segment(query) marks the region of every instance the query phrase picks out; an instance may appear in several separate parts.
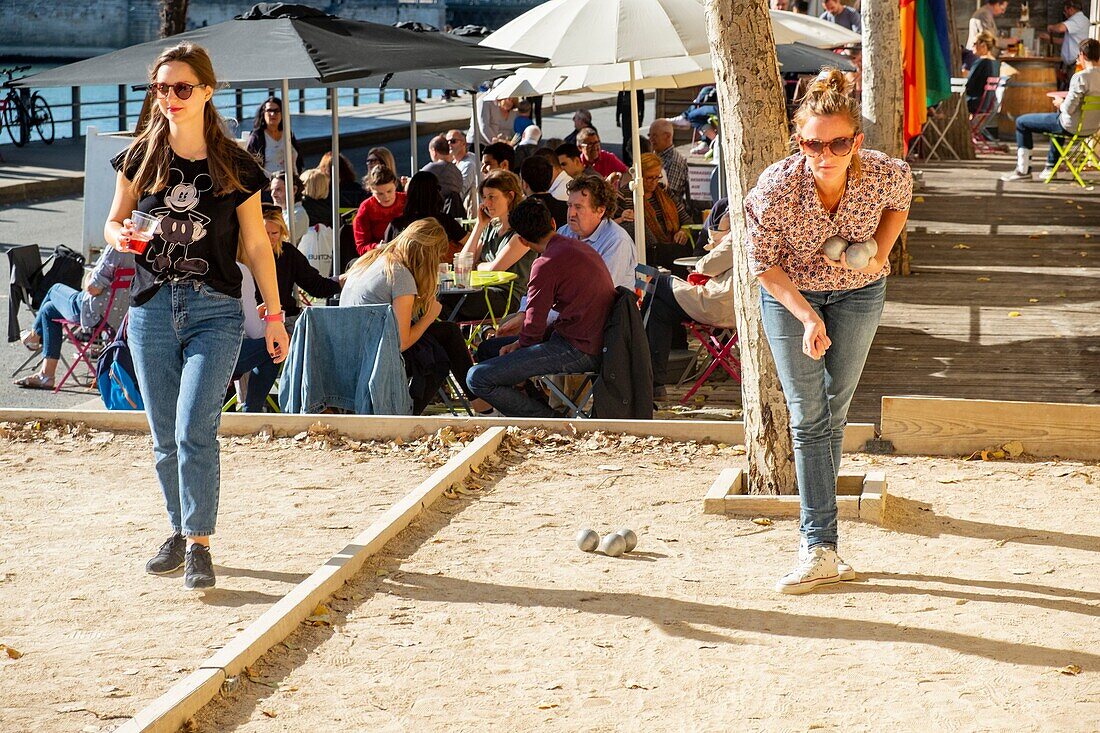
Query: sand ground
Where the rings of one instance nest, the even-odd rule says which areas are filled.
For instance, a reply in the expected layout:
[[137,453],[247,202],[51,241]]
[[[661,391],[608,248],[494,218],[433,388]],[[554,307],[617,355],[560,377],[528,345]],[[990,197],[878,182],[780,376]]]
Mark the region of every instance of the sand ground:
[[[885,468],[894,501],[886,527],[842,520],[841,549],[861,578],[799,597],[777,595],[771,586],[795,559],[796,522],[778,519],[772,526],[701,514],[703,494],[719,469],[737,461],[736,450],[632,440],[582,439],[574,444],[542,439],[517,446],[477,496],[440,500],[331,600],[330,624],[305,625],[233,683],[187,727],[197,731],[588,731],[627,730],[682,731],[1100,731],[1100,514],[1096,509],[1100,470],[1095,464],[1017,460],[997,462],[855,455],[845,465]],[[582,525],[605,532],[629,525],[641,536],[636,553],[620,560],[579,552],[572,540]]]
[[451,436],[402,445],[359,443],[334,449],[323,432],[293,440],[222,439],[223,475],[218,530],[212,542],[219,588],[204,595],[184,591],[181,571],[164,578],[144,574],[144,563],[171,532],[154,472],[149,437],[49,426],[0,426],[0,643],[23,655],[17,660],[0,651],[0,732],[110,730],[169,688],[302,580],[350,538],[462,446]]

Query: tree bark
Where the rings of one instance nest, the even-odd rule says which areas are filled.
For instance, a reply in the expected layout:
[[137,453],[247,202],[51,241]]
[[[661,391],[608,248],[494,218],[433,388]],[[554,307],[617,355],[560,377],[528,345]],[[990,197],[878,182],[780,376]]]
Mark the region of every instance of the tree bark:
[[[900,8],[896,0],[867,3],[862,11],[863,25],[863,85],[862,106],[865,138],[864,147],[881,151],[896,158],[902,158],[904,153],[903,122],[903,79],[900,71],[903,67],[903,55],[900,40]],[[904,230],[890,255],[892,273],[904,276],[910,274],[910,261]]]
[[186,22],[189,0],[161,0],[161,26],[160,31],[162,39],[184,32],[186,28]]
[[[953,110],[955,105],[961,105],[961,111],[947,130],[946,139],[952,146],[961,160],[975,160],[977,156],[970,133],[967,111],[965,105],[965,101],[960,94],[952,94],[951,98],[946,103]],[[948,22],[948,37],[950,49],[950,75],[955,76],[961,75],[961,43],[955,23]],[[954,0],[946,0],[947,15],[949,19],[954,18]]]
[[[747,231],[741,202],[766,167],[789,154],[788,126],[767,0],[706,0],[706,16],[721,118],[721,156],[728,185],[731,236],[735,242],[747,240]],[[787,407],[762,325],[759,293],[745,247],[734,247],[734,292],[742,375],[742,399],[748,467],[748,494],[796,494],[797,489]]]

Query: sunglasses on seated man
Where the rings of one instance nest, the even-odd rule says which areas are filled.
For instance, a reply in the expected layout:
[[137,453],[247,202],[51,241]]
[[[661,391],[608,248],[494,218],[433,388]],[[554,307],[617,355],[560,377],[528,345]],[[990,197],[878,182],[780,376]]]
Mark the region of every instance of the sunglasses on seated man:
[[840,157],[847,155],[852,151],[854,144],[855,136],[842,137],[827,141],[813,139],[799,138],[799,145],[803,152],[808,156],[816,158],[820,157],[824,154],[825,148],[829,150],[833,156]]
[[174,92],[175,96],[181,100],[186,100],[190,98],[193,92],[194,88],[209,86],[205,84],[193,84],[182,82],[178,82],[174,84],[160,83],[150,83],[148,86],[149,93],[167,98],[170,91]]

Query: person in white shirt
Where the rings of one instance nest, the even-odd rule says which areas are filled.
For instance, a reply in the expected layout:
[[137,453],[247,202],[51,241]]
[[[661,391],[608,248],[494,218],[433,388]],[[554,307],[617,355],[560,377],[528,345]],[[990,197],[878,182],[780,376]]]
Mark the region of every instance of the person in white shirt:
[[[514,134],[514,125],[517,114],[516,109],[516,98],[506,98],[498,100],[489,100],[479,97],[477,101],[478,117],[478,130],[483,146],[500,140],[510,142]],[[471,126],[466,138],[471,143],[474,138],[474,131],[472,121]]]
[[[309,228],[308,216],[298,196],[298,187],[295,186],[294,196],[293,227],[291,234],[291,242],[296,246]],[[282,209],[284,222],[290,231],[288,211],[285,172],[279,171],[272,176],[271,183],[271,193],[273,202]]]
[[462,195],[468,216],[472,216],[474,192],[477,184],[480,165],[476,155],[469,149],[465,133],[460,130],[453,129],[446,132],[445,139],[450,149],[452,162],[457,166],[463,177],[463,184]]
[[[1082,5],[1081,0],[1064,0],[1063,9],[1066,19],[1062,23],[1047,25],[1047,34],[1041,34],[1041,36],[1061,45],[1061,56],[1064,66],[1064,79],[1060,79],[1059,87],[1062,91],[1068,89],[1068,79],[1073,75],[1079,53],[1080,42],[1088,37],[1089,21],[1081,10]],[[1053,38],[1048,34],[1063,34],[1061,39]]]
[[[1015,171],[1001,177],[1001,181],[1031,180],[1030,160],[1034,133],[1070,136],[1080,131],[1083,135],[1090,135],[1100,129],[1100,114],[1093,112],[1084,112],[1081,108],[1084,97],[1100,97],[1100,42],[1095,39],[1084,39],[1079,45],[1079,53],[1077,59],[1085,68],[1071,77],[1068,94],[1063,101],[1053,100],[1058,112],[1024,114],[1016,117],[1017,165]],[[1058,150],[1051,144],[1047,158],[1046,167],[1040,176],[1040,180],[1047,180],[1052,174],[1058,158]]]

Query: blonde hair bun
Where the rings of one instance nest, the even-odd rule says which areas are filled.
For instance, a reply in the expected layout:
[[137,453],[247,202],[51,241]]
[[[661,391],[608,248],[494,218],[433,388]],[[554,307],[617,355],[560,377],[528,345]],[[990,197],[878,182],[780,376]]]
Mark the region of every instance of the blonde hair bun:
[[848,96],[851,84],[838,67],[824,67],[810,84],[807,91],[807,96],[833,93]]

